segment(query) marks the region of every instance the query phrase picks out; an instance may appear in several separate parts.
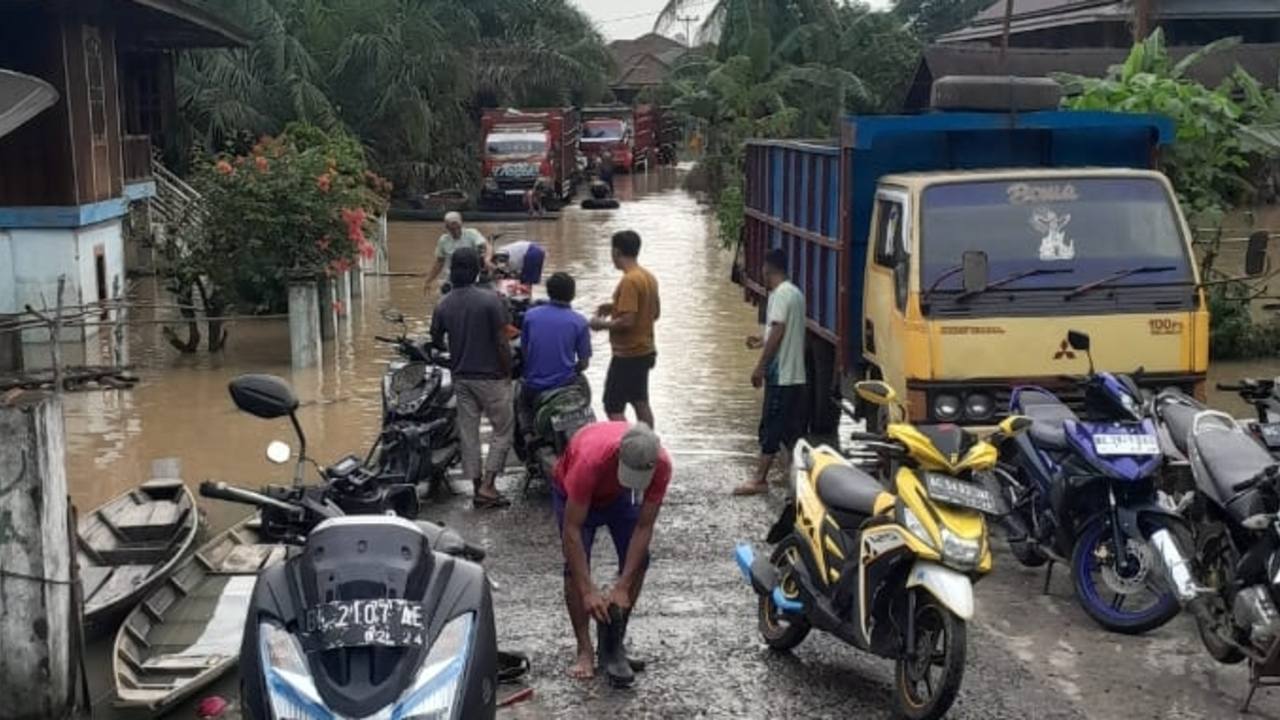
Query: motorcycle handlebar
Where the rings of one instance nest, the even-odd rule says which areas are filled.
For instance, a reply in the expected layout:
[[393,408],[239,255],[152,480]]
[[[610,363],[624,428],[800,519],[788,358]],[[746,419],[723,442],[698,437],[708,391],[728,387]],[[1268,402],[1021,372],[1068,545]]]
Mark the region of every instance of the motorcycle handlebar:
[[293,516],[300,516],[302,512],[301,508],[259,493],[228,485],[224,482],[207,480],[200,484],[200,496],[234,503],[250,505],[261,508],[271,508],[279,510]]

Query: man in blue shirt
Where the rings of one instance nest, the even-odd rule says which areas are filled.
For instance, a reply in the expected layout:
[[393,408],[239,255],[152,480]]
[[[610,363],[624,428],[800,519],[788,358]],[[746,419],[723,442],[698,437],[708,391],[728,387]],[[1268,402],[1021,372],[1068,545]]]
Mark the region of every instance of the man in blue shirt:
[[566,273],[557,272],[548,279],[546,286],[550,302],[529,309],[524,317],[521,332],[521,342],[524,355],[524,388],[521,400],[522,411],[531,415],[539,394],[575,383],[587,368],[592,353],[590,333],[587,318],[570,308],[576,289],[574,278]]

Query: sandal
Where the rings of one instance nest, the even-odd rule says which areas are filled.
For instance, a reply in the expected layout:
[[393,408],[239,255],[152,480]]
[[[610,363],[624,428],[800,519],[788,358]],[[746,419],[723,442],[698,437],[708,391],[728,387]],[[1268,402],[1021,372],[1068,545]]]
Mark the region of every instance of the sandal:
[[476,494],[473,499],[473,508],[478,510],[489,509],[499,509],[511,506],[511,501],[503,495],[489,496]]

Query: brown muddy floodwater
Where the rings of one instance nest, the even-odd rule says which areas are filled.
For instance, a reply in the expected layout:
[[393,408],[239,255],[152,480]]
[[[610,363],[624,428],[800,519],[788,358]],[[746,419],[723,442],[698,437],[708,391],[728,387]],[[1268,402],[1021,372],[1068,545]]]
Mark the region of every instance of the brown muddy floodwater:
[[[377,432],[380,412],[379,381],[392,351],[372,339],[375,334],[394,334],[379,314],[385,306],[403,310],[415,333],[425,332],[430,308],[419,277],[368,278],[365,295],[333,342],[326,343],[323,368],[295,373],[290,369],[287,326],[283,321],[246,322],[233,326],[226,350],[218,355],[180,356],[164,342],[156,326],[141,327],[130,336],[130,355],[143,379],[133,390],[74,394],[67,398],[68,476],[73,501],[83,512],[147,479],[153,458],[179,457],[186,480],[193,486],[210,477],[252,487],[287,481],[289,473],[265,461],[264,449],[270,439],[294,440],[288,421],[262,421],[234,410],[226,389],[228,381],[242,372],[278,373],[290,381],[304,404],[298,415],[307,437],[309,453],[322,463],[366,451]],[[618,230],[635,229],[643,238],[641,261],[659,278],[664,314],[656,329],[659,358],[652,380],[652,399],[660,431],[668,445],[683,452],[743,455],[752,451],[757,400],[748,380],[754,359],[741,340],[754,329],[756,315],[729,279],[732,256],[720,248],[710,211],[680,189],[678,172],[667,170],[659,174],[619,179],[620,210],[604,212],[567,208],[558,221],[474,224],[484,234],[503,233],[498,245],[526,238],[541,243],[549,253],[545,273],[566,270],[577,278],[577,308],[585,313],[610,297],[618,275],[611,262],[609,237]],[[392,223],[389,234],[390,268],[395,273],[424,273],[429,269],[436,239],[442,231],[440,223]],[[608,360],[607,335],[596,334],[589,378],[599,394]],[[247,513],[244,508],[202,500],[214,531]]]

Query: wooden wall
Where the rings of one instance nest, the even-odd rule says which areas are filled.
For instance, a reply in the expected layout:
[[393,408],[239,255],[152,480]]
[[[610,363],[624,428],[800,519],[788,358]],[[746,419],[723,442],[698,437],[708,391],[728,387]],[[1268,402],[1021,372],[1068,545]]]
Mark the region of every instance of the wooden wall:
[[0,13],[0,65],[49,81],[61,95],[59,102],[7,137],[0,139],[0,206],[79,205],[119,197],[123,190],[123,163],[121,144],[120,94],[118,90],[115,31],[109,15],[53,14],[41,6],[6,6]]

